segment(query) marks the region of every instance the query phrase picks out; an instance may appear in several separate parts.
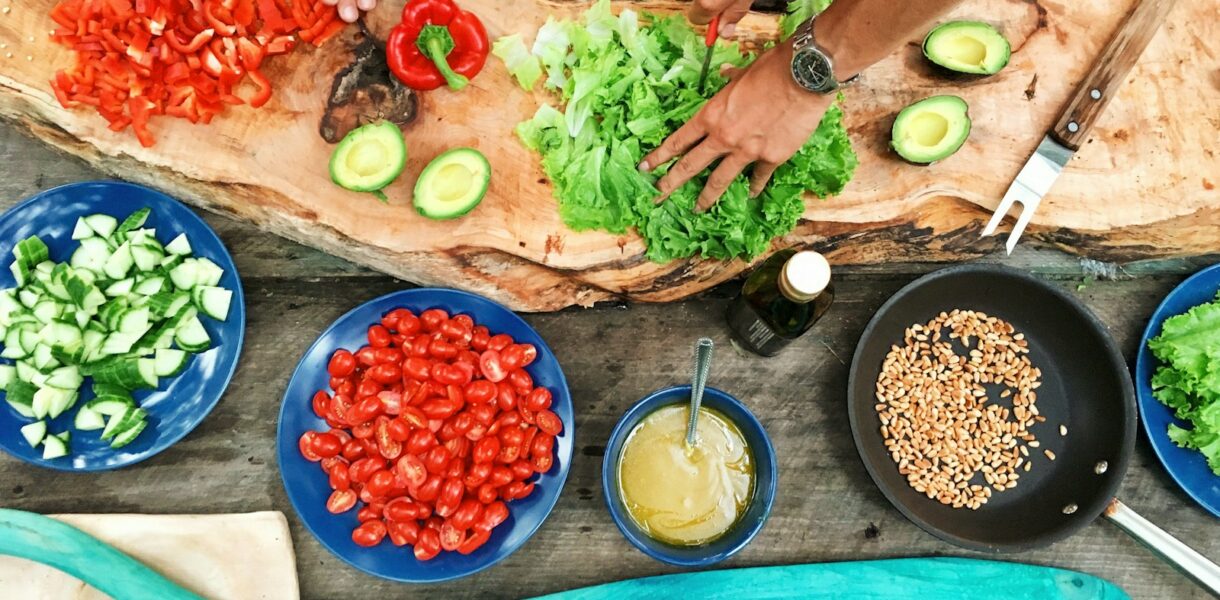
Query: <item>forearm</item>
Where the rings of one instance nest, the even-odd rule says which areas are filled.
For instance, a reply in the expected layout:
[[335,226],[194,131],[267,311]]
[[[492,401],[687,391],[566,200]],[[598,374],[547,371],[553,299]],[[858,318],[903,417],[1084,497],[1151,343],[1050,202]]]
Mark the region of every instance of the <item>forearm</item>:
[[844,79],[858,73],[892,53],[908,40],[920,36],[928,30],[933,23],[962,1],[959,0],[835,0],[827,10],[816,18],[814,34],[818,44],[829,52],[834,63],[836,72]]

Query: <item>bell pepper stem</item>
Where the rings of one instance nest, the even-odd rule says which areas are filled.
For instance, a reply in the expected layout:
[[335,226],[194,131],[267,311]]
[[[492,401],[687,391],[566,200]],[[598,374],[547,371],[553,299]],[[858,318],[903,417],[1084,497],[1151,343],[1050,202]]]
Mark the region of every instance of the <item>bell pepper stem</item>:
[[450,88],[456,91],[464,88],[469,82],[468,78],[454,71],[447,62],[447,56],[453,50],[455,43],[450,33],[445,27],[436,25],[427,25],[421,31],[417,43],[422,53],[432,61]]

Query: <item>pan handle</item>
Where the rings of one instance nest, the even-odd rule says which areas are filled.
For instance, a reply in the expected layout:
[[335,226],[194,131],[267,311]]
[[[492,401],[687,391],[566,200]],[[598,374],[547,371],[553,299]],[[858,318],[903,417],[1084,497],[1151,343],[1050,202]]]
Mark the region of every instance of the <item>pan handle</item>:
[[1116,525],[1149,549],[1156,555],[1215,596],[1220,597],[1220,566],[1143,517],[1117,499],[1113,499],[1104,514]]

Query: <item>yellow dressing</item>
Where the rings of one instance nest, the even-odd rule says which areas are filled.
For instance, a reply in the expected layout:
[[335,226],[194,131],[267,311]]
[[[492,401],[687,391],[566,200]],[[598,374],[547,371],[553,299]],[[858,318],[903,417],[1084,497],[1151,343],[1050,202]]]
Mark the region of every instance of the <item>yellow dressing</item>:
[[618,468],[618,476],[622,499],[632,520],[652,538],[675,545],[692,546],[713,541],[731,529],[748,507],[754,485],[754,467],[751,454],[739,429],[720,413],[706,408],[701,409],[697,429],[699,444],[689,449],[684,442],[689,412],[687,405],[670,405],[651,413],[632,430],[625,442]]

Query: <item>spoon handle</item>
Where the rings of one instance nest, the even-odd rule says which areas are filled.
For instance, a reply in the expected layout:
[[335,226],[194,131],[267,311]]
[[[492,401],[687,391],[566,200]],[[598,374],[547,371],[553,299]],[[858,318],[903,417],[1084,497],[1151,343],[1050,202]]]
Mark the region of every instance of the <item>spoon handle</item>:
[[695,349],[695,358],[691,394],[691,408],[686,440],[689,447],[696,444],[698,416],[709,373],[714,343],[710,338],[700,338],[697,343]]

